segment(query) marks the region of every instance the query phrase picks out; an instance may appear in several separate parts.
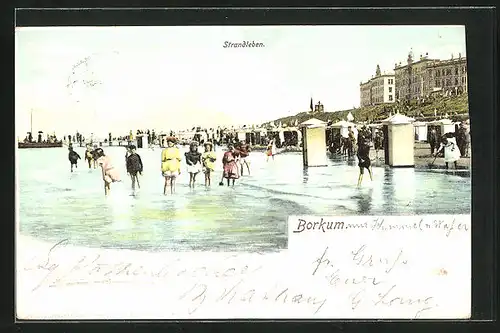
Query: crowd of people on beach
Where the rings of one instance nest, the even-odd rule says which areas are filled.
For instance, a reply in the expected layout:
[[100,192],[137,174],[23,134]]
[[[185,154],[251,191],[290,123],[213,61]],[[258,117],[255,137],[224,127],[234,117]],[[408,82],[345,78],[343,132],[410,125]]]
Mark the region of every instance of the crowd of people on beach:
[[438,150],[441,147],[442,143],[446,145],[448,143],[444,142],[445,135],[447,139],[454,138],[455,142],[451,142],[458,148],[459,152],[459,157],[465,158],[469,158],[470,138],[470,130],[466,122],[461,122],[455,130],[455,132],[445,133],[441,136],[436,127],[431,127],[427,134],[427,142],[429,143],[431,151],[431,155],[434,155]]
[[[359,143],[359,132],[356,126],[348,126],[347,136],[343,136],[340,132],[335,134],[330,142],[328,149],[330,153],[343,156],[347,156],[349,158],[356,156],[358,141]],[[383,132],[379,129],[374,129],[373,134],[370,129],[366,125],[361,127],[361,131],[364,136],[369,137],[372,142],[373,140],[373,146],[376,152],[376,159],[378,159],[378,151],[383,150],[384,140]]]
[[[161,151],[161,172],[164,182],[163,194],[175,194],[176,178],[182,174],[181,165],[183,160],[186,165],[186,170],[189,175],[189,187],[194,188],[198,174],[203,173],[206,188],[211,186],[212,176],[215,170],[215,165],[217,157],[213,149],[213,143],[209,141],[203,143],[204,151],[199,152],[199,143],[195,141],[191,142],[188,150],[182,157],[181,150],[178,146],[178,141],[173,135],[166,138],[167,146]],[[251,151],[250,145],[242,140],[234,144],[229,142],[227,149],[224,153],[221,161],[223,169],[219,185],[223,187],[225,179],[228,186],[234,186],[236,180],[246,173],[250,176],[250,162],[248,158]],[[109,194],[112,183],[123,181],[112,159],[105,154],[104,150],[96,145],[87,145],[84,157],[89,169],[101,169],[105,195]],[[127,173],[130,177],[133,190],[140,187],[140,177],[143,171],[143,163],[135,145],[130,144],[126,147],[125,162]],[[70,144],[68,157],[72,173],[78,166],[78,162],[81,158]],[[277,153],[275,143],[271,139],[266,150],[267,161]]]
[[[370,150],[372,146],[375,150],[375,160],[379,159],[379,151],[384,150],[385,139],[382,130],[376,128],[373,133],[365,124],[359,130],[355,127],[349,126],[347,137],[342,137],[338,138],[339,145],[332,145],[329,147],[330,153],[343,155],[350,159],[356,156],[358,161],[359,173],[357,186],[361,186],[365,168],[368,172],[371,180],[373,180],[373,175],[371,165]],[[430,137],[435,136],[434,140],[429,141],[431,148],[431,154],[434,158],[432,165],[438,156],[444,157],[445,168],[449,170],[449,166],[452,162],[456,170],[458,168],[457,161],[461,158],[468,157],[469,146],[470,142],[470,131],[466,126],[466,122],[461,122],[457,131],[445,133],[441,136],[438,135],[435,129],[431,129],[430,133]]]
[[[189,187],[194,188],[199,174],[204,173],[204,186],[211,186],[213,176],[217,159],[215,152],[215,143],[211,140],[206,141],[194,140],[189,144],[189,150],[182,155],[179,147],[179,140],[174,136],[169,136],[165,139],[166,145],[161,153],[161,173],[164,180],[163,194],[175,194],[175,185],[177,177],[181,175],[181,165],[183,160],[186,165],[186,171],[189,175]],[[370,152],[372,146],[375,150],[375,160],[379,159],[379,151],[384,149],[385,138],[382,130],[376,128],[373,132],[365,125],[359,128],[349,126],[347,136],[336,138],[328,148],[331,154],[345,155],[349,159],[356,157],[358,161],[359,173],[357,185],[361,185],[365,169],[373,181]],[[469,134],[468,130],[462,122],[457,131],[446,133],[441,136],[433,128],[429,130],[428,142],[431,147],[431,156],[435,157],[442,153],[447,170],[452,162],[457,169],[457,161],[462,157],[468,157]],[[236,140],[235,136],[227,135],[227,148],[223,155],[221,163],[223,168],[219,185],[234,186],[236,180],[243,176],[245,170],[250,176],[250,163],[248,158],[252,149],[248,142]],[[104,184],[105,194],[108,195],[112,183],[121,181],[120,175],[111,160],[100,146],[87,144],[84,157],[90,169],[100,167]],[[130,176],[133,190],[140,185],[139,177],[143,171],[143,164],[135,146],[129,143],[125,157],[126,173]],[[275,139],[269,139],[265,153],[267,162],[277,155]],[[74,150],[70,143],[68,158],[70,162],[72,172],[81,158]],[[203,146],[203,152],[199,151],[199,146]]]
[[[216,146],[221,146],[231,144],[235,144],[243,140],[248,142],[248,138],[239,136],[238,128],[232,127],[220,127],[215,128],[210,128],[194,127],[190,129],[179,131],[168,130],[164,132],[156,133],[154,129],[149,129],[133,131],[131,129],[128,134],[115,135],[109,132],[106,138],[98,138],[92,133],[87,138],[77,131],[74,135],[69,134],[63,137],[63,142],[70,144],[78,143],[80,147],[97,142],[101,145],[106,142],[110,147],[112,142],[134,141],[134,139],[140,136],[144,138],[143,142],[150,147],[155,146],[166,147],[166,136],[177,137],[177,144],[182,145],[188,145],[193,141],[197,142],[200,146],[208,141],[212,142],[215,151]],[[280,146],[285,146],[289,143],[283,142],[288,140],[282,140],[274,133],[265,132],[259,131],[259,144],[266,144],[273,140]],[[251,128],[245,125],[240,128],[244,130]],[[192,137],[185,139],[185,133]],[[252,144],[255,144],[255,138],[252,138]]]

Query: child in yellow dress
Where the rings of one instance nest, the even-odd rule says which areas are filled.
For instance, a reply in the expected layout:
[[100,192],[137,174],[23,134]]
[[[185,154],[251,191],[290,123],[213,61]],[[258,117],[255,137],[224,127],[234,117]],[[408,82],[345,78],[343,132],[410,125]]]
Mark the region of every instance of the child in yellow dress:
[[212,149],[213,147],[211,142],[207,142],[204,144],[205,150],[205,151],[202,155],[203,171],[205,174],[205,186],[210,186],[211,184],[211,173],[214,171],[215,167],[216,156]]
[[176,141],[174,137],[169,137],[166,139],[167,143],[167,147],[162,151],[161,158],[161,164],[162,176],[165,178],[164,193],[166,195],[168,185],[170,185],[171,193],[172,195],[175,191],[175,181],[177,176],[181,174],[180,170],[181,164],[181,154],[179,148],[174,145]]

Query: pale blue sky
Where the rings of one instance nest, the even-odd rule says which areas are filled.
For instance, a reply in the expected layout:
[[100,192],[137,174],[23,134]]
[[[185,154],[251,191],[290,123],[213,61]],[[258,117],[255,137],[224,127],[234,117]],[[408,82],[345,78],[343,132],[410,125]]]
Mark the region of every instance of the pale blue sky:
[[[81,27],[16,28],[16,129],[21,137],[29,128],[29,112],[33,109],[34,130],[70,132],[77,130],[105,133],[148,127],[163,130],[190,127],[197,124],[204,126],[259,123],[308,110],[310,98],[323,103],[326,111],[336,111],[359,106],[359,82],[371,78],[378,63],[383,71],[392,71],[396,62],[405,61],[411,47],[416,57],[427,52],[431,58],[448,58],[459,53],[466,55],[465,28],[461,26],[263,26],[255,27]],[[76,70],[76,78],[103,82],[91,89],[76,85],[72,90],[66,87],[73,65],[90,55],[88,71]],[[244,40],[265,43],[265,48],[222,48],[225,41],[239,42]]]

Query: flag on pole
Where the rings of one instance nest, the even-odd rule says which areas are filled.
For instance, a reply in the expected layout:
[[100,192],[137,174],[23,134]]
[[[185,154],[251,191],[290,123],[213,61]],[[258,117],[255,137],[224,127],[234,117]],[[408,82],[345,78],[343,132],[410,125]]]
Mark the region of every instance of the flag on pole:
[[312,113],[313,110],[313,100],[311,96],[310,103],[310,109]]

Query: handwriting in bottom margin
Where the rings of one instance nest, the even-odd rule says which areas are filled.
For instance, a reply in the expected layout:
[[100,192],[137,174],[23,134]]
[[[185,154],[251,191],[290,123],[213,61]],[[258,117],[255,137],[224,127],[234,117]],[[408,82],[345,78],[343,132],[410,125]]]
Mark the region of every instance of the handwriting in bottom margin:
[[371,285],[375,286],[385,282],[378,276],[374,274],[370,275],[370,274],[353,275],[348,272],[343,275],[343,268],[336,265],[334,261],[328,257],[328,248],[327,246],[321,256],[319,257],[312,263],[314,268],[312,275],[320,274],[323,275],[330,285],[336,287],[342,285]]
[[357,266],[368,268],[379,266],[385,267],[385,273],[389,274],[396,267],[402,265],[407,265],[408,261],[404,257],[403,250],[401,249],[395,254],[391,256],[382,256],[367,250],[368,247],[365,243],[355,250],[351,251],[352,259]]
[[434,296],[423,296],[415,298],[415,297],[402,296],[397,289],[397,285],[394,284],[383,292],[378,294],[377,298],[373,302],[375,306],[385,306],[394,308],[403,306],[406,307],[412,307],[416,310],[414,318],[416,319],[420,318],[423,312],[428,311],[438,306],[434,301]]
[[236,306],[239,304],[253,304],[256,306],[267,304],[275,304],[275,306],[280,306],[280,304],[293,305],[304,305],[308,307],[316,314],[321,310],[327,301],[328,298],[309,295],[299,290],[292,290],[287,287],[279,287],[276,285],[270,288],[263,286],[253,286],[245,285],[243,279],[228,285],[208,285],[200,283],[196,283],[188,288],[179,296],[178,300],[187,302],[188,304],[193,303],[193,307],[189,307],[187,310],[190,315],[199,310],[202,306],[206,307],[211,304],[224,302],[228,306]]

